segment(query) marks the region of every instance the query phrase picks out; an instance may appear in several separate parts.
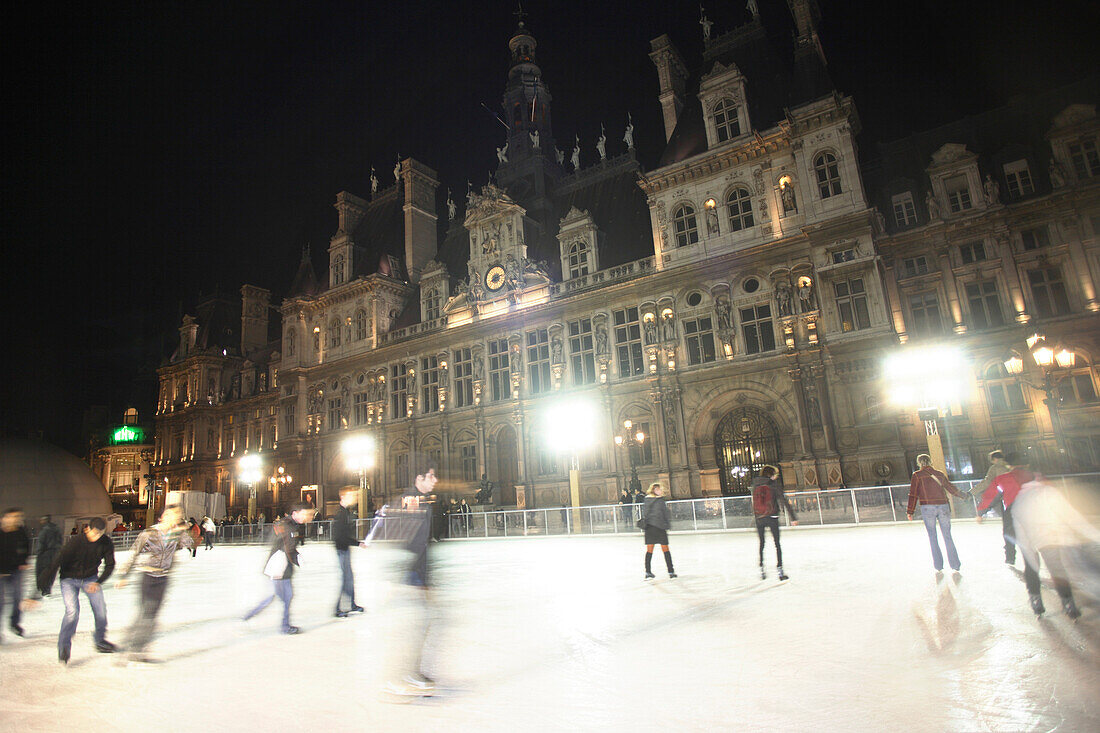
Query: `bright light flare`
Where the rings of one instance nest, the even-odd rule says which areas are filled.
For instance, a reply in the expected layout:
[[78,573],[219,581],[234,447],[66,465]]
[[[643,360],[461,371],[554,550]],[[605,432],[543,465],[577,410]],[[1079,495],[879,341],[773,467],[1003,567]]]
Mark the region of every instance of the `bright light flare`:
[[341,446],[341,450],[344,455],[348,469],[355,471],[364,470],[373,466],[375,450],[375,441],[373,437],[365,435],[352,436],[344,440]]
[[590,399],[580,398],[571,398],[549,405],[543,413],[543,427],[545,440],[551,449],[560,452],[577,452],[592,445],[595,441],[598,413],[596,405]]
[[241,482],[248,483],[257,483],[261,478],[262,460],[258,454],[246,454],[239,459],[238,464],[238,477]]
[[892,403],[901,406],[924,406],[948,404],[959,401],[965,394],[966,386],[967,364],[960,350],[947,347],[906,348],[888,356],[884,362],[884,373],[889,383],[889,398]]

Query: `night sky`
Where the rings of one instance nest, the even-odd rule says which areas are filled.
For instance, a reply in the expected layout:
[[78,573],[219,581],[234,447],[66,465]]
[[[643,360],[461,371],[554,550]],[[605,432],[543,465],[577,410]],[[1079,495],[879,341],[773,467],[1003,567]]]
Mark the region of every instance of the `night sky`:
[[[234,297],[244,281],[272,289],[277,303],[292,279],[303,246],[309,242],[320,275],[337,216],[331,204],[340,190],[366,195],[371,164],[386,185],[399,152],[433,166],[460,200],[468,177],[478,186],[486,181],[505,131],[480,104],[499,110],[508,62],[507,42],[515,25],[515,2],[270,2],[152,2],[7,4],[3,12],[5,137],[3,218],[4,370],[0,400],[0,433],[20,438],[35,433],[80,454],[85,411],[98,404],[115,420],[129,403],[149,409],[155,397],[155,367],[169,350],[181,313],[193,310],[197,294],[220,288]],[[864,125],[863,147],[997,106],[1014,96],[1077,80],[1096,69],[1095,36],[1100,10],[1092,0],[1057,2],[822,0],[821,40],[837,90],[854,97]],[[698,3],[649,0],[604,3],[528,0],[529,26],[539,43],[538,60],[553,96],[554,131],[561,148],[578,132],[589,158],[602,121],[608,126],[609,155],[616,153],[629,109],[643,167],[654,167],[663,142],[655,70],[648,57],[650,39],[668,32],[695,73],[702,47]],[[717,35],[748,19],[743,2],[705,3]],[[787,32],[786,0],[759,0],[767,27]]]

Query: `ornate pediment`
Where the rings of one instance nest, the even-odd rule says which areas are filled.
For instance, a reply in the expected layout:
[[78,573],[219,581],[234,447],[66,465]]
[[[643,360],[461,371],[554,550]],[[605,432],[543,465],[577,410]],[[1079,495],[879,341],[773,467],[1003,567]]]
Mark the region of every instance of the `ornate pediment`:
[[946,143],[932,154],[932,166],[937,167],[953,163],[973,157],[973,153],[969,152],[964,144],[952,143]]
[[1064,128],[1072,127],[1082,122],[1096,117],[1096,106],[1084,104],[1072,104],[1054,117],[1052,123],[1053,130],[1058,130]]
[[472,229],[483,222],[496,218],[517,213],[525,215],[527,211],[517,204],[501,189],[492,183],[488,183],[478,192],[471,191],[468,196],[466,214],[464,225],[468,229]]

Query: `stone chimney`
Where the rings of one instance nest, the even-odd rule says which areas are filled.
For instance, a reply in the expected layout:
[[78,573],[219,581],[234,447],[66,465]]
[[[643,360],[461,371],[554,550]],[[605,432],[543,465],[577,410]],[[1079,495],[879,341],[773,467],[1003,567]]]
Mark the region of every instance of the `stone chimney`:
[[268,341],[268,315],[270,291],[252,285],[244,285],[241,289],[242,302],[241,321],[241,356],[247,356],[250,352],[267,345]]
[[188,357],[193,353],[197,339],[198,327],[194,317],[190,315],[184,315],[182,321],[179,331],[180,338],[179,343],[178,355],[180,359],[184,359]]
[[688,77],[688,73],[685,63],[668,35],[662,35],[651,41],[651,50],[650,57],[657,68],[659,80],[659,100],[662,105],[666,142],[670,139],[684,106],[685,90],[685,83]]
[[437,231],[436,194],[439,184],[436,171],[411,158],[401,161],[401,177],[404,184],[404,206],[405,263],[410,283],[417,283],[425,266],[437,254]]

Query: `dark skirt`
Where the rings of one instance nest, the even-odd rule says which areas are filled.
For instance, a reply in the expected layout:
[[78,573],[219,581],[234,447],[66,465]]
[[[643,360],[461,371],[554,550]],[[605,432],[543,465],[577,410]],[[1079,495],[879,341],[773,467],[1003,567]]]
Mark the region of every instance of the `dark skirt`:
[[645,528],[645,545],[668,545],[669,541],[667,531],[664,529],[647,524]]

